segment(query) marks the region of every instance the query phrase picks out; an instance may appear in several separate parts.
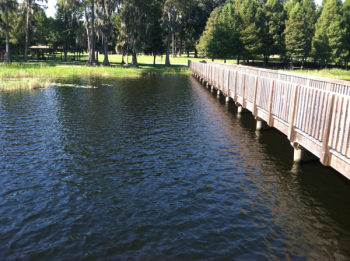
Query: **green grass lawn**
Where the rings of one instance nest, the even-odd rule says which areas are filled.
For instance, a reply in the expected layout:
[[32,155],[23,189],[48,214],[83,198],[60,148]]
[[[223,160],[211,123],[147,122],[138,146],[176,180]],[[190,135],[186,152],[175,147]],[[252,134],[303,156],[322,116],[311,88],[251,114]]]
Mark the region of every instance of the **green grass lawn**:
[[[176,57],[174,58],[170,56],[170,62],[173,63],[180,63],[187,64],[188,60],[199,61],[205,60],[210,61],[211,61],[211,59],[199,58],[194,58],[194,54],[190,52],[190,57],[187,57],[187,54],[185,54],[180,57]],[[109,55],[109,62],[113,65],[121,64],[122,59],[121,55],[112,54],[114,55]],[[149,64],[153,63],[153,56],[138,56],[138,62],[141,63],[149,63]],[[77,65],[84,65],[85,63],[88,59],[88,56],[89,55],[85,54],[80,56],[81,61],[75,61],[76,66]],[[161,56],[157,56],[156,58],[156,62],[164,64],[165,62],[165,55]],[[66,63],[72,63],[71,59],[75,56],[71,53],[68,53],[67,60],[69,61]],[[102,64],[102,63],[104,59],[104,55],[100,53],[98,61]],[[59,55],[57,56],[56,57],[56,62],[59,63],[61,62],[61,56]],[[235,64],[235,60],[227,60],[227,63],[234,64]],[[18,60],[20,63],[23,59],[23,56],[18,56]],[[214,61],[217,62],[224,62],[224,60],[218,59]],[[129,63],[131,62],[132,58],[133,57],[129,56]],[[11,60],[15,61],[15,57],[13,55]],[[125,59],[126,61],[126,56]],[[51,59],[50,62],[52,61]],[[47,62],[49,61],[44,61]]]
[[324,69],[320,70],[296,70],[298,71],[292,70],[294,71],[288,70],[284,70],[286,71],[294,73],[298,73],[303,74],[310,75],[314,76],[331,78],[336,79],[350,81],[350,71],[339,69]]

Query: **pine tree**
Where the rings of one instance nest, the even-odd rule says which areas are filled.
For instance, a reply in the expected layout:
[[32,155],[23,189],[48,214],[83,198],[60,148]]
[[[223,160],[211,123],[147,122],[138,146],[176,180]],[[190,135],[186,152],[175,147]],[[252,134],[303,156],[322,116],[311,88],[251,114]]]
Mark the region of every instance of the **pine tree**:
[[304,0],[301,2],[296,4],[293,9],[289,13],[289,18],[286,23],[285,38],[287,54],[288,55],[293,58],[300,58],[303,62],[309,57],[311,50],[312,39],[314,34],[316,17],[316,12],[314,0]]
[[284,47],[284,43],[283,39],[282,34],[285,28],[285,14],[282,2],[279,0],[268,0],[264,6],[264,19],[265,17],[264,26],[264,32],[263,37],[262,50],[264,57],[264,67],[267,64],[269,56],[275,54],[279,54],[283,52]]
[[331,60],[337,63],[339,62],[341,58],[344,58],[344,49],[345,27],[342,14],[342,2],[339,0],[327,0],[320,16],[316,24],[316,28],[315,35],[313,42],[313,51],[316,59],[319,59],[327,68],[327,65]]
[[202,55],[206,57],[210,57],[211,56],[209,52],[209,46],[214,37],[216,26],[218,22],[219,11],[216,7],[212,12],[209,19],[208,20],[206,25],[205,30],[200,38],[199,43],[196,47],[197,49],[201,54]]
[[257,0],[238,0],[236,2],[235,9],[239,15],[241,24],[240,35],[240,39],[244,47],[242,54],[244,59],[243,63],[245,64],[245,59],[248,58],[253,54],[257,54],[261,51],[262,43],[263,30],[262,29],[263,23],[262,19],[263,15],[262,16],[262,11]]
[[213,38],[208,47],[208,51],[212,57],[222,58],[225,59],[233,57],[241,52],[242,44],[239,38],[239,23],[237,15],[235,13],[234,6],[231,2],[227,2],[223,7],[218,18],[218,22],[215,30]]

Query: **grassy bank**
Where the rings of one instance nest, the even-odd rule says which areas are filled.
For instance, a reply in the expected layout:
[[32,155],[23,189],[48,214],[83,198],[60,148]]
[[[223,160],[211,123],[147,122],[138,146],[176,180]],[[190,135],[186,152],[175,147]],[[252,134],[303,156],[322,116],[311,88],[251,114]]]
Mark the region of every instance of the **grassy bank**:
[[119,64],[109,67],[85,67],[83,62],[69,62],[65,63],[59,62],[33,62],[29,63],[0,64],[0,88],[5,89],[10,89],[27,88],[29,89],[46,86],[56,78],[66,77],[87,76],[98,76],[121,77],[139,77],[145,74],[155,73],[168,74],[181,74],[188,75],[191,73],[185,66],[174,66],[166,68],[166,67],[159,65],[154,66],[149,64],[139,64],[139,68],[128,68]]
[[348,71],[340,69],[323,69],[321,70],[306,70],[288,71],[290,72],[303,74],[321,77],[334,78],[334,79],[345,80],[350,81],[350,71]]

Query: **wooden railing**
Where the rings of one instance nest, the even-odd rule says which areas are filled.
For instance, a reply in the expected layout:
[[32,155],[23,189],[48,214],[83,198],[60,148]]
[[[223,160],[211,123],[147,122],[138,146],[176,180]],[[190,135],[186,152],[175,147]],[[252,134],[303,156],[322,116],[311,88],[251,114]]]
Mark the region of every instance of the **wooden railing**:
[[284,71],[272,70],[265,69],[253,67],[238,65],[232,65],[213,62],[205,61],[206,64],[210,66],[217,66],[242,72],[254,75],[262,76],[266,77],[280,80],[302,85],[312,87],[319,89],[326,90],[346,95],[350,95],[350,82],[342,80],[313,76],[300,74],[301,73],[293,73]]
[[339,82],[333,83],[326,79],[297,75],[275,71],[239,66],[233,66],[215,63],[202,63],[189,61],[189,68],[197,75],[210,85],[219,90],[226,96],[232,98],[238,105],[251,111],[256,118],[261,119],[282,132],[288,137],[294,147],[305,148],[319,158],[322,164],[332,167],[350,179],[350,96],[341,94],[336,91],[347,94],[350,90],[350,86]]

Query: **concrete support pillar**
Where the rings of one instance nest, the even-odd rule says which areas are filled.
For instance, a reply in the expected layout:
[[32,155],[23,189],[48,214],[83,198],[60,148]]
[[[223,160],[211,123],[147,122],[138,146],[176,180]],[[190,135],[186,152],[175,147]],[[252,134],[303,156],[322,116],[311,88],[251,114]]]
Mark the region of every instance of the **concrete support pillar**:
[[243,111],[243,107],[242,106],[238,106],[238,113],[242,113]]
[[221,93],[221,91],[219,89],[217,92],[217,96],[219,97]]
[[256,121],[257,119],[256,130],[258,131],[262,130],[264,125],[264,121],[260,118],[259,117],[255,117]]
[[232,102],[232,98],[228,97],[227,96],[225,100],[227,104],[228,103]]
[[209,88],[209,83],[207,81],[206,86],[206,88]]
[[294,142],[290,144],[293,146],[294,150],[294,163],[299,164],[297,163],[301,163],[304,159],[305,149],[299,144]]
[[257,121],[256,130],[259,131],[263,129],[263,121],[258,121],[260,120]]
[[214,90],[215,89],[213,85],[211,86],[211,90]]

